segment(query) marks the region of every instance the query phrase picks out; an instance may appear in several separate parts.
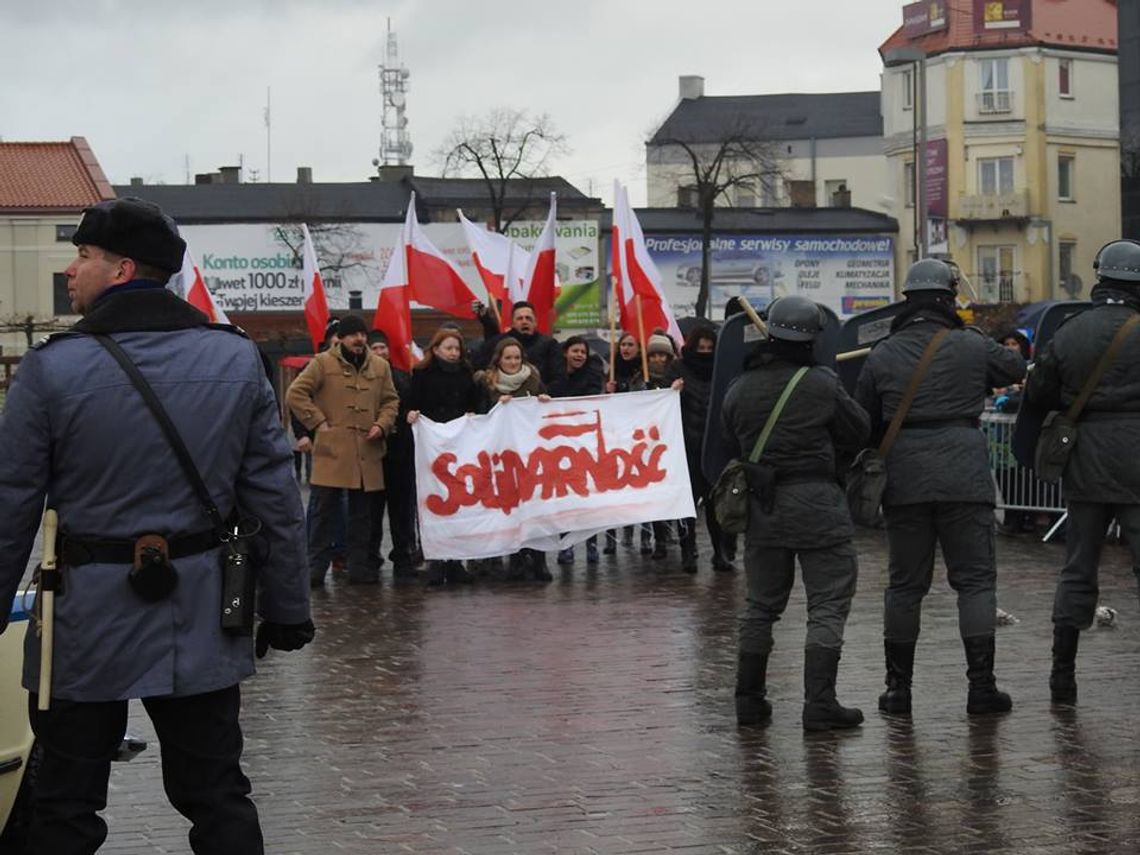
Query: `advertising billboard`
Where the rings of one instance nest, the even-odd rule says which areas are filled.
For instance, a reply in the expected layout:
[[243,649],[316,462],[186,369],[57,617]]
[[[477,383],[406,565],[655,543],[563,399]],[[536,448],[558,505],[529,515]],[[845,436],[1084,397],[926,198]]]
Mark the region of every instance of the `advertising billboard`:
[[[889,304],[894,298],[894,239],[886,235],[779,235],[743,234],[714,236],[711,247],[708,315],[718,317],[730,297],[741,296],[762,307],[779,295],[800,294],[828,306],[842,318]],[[647,250],[661,273],[665,292],[679,318],[694,314],[701,273],[701,237],[690,234],[651,234],[645,236]]]
[[906,37],[913,38],[944,29],[949,25],[946,12],[946,0],[924,0],[924,2],[917,2],[908,4],[903,7],[903,30]]
[[998,30],[1024,32],[1030,28],[1032,0],[975,0],[974,11],[974,32],[979,34]]

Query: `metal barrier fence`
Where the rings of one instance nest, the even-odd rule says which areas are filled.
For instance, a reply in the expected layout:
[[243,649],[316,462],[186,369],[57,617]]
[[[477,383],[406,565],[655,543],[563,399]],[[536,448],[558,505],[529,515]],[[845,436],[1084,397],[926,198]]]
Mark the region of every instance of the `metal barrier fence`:
[[1065,505],[1061,485],[1043,482],[1017,462],[1011,450],[1011,441],[1016,417],[1010,413],[986,412],[981,417],[981,429],[986,436],[990,466],[994,479],[997,492],[997,507],[1001,509],[1064,513]]

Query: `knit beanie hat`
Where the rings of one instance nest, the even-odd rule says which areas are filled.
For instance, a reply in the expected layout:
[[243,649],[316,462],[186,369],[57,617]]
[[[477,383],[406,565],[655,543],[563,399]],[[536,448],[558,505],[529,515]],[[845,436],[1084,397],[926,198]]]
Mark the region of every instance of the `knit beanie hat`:
[[675,350],[672,341],[667,335],[661,334],[654,334],[649,337],[647,347],[647,354],[651,355],[655,353],[664,353],[670,356],[675,356]]
[[342,339],[349,335],[356,333],[368,333],[368,327],[360,316],[354,315],[344,315],[337,324],[337,335]]

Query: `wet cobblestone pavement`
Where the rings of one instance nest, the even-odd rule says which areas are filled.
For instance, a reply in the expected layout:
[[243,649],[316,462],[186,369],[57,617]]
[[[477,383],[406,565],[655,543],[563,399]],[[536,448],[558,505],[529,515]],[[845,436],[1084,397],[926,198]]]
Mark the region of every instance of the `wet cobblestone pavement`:
[[[763,731],[738,731],[733,714],[736,620],[744,599],[744,574],[713,574],[705,562],[695,578],[681,573],[676,546],[664,563],[623,550],[589,570],[583,556],[548,585],[489,583],[437,591],[385,578],[381,587],[349,587],[340,576],[313,597],[318,639],[300,654],[271,653],[243,689],[246,758],[270,853],[862,853],[1087,853],[1140,851],[1140,764],[1138,760],[1140,612],[1128,559],[1122,547],[1107,548],[1101,601],[1118,609],[1117,626],[1084,633],[1078,660],[1081,705],[1067,711],[1050,709],[1047,684],[1053,580],[1064,547],[1000,537],[999,604],[1021,621],[998,629],[998,678],[1016,704],[1011,715],[969,719],[965,713],[966,686],[952,593],[942,573],[928,599],[917,658],[913,720],[887,719],[874,710],[882,682],[881,601],[885,575],[885,538],[870,531],[860,536],[861,576],[840,668],[839,699],[865,709],[866,725],[850,733],[804,735],[800,725],[804,602],[798,590],[778,631],[769,680],[775,720]],[[156,743],[149,751],[113,772],[106,853],[188,852],[185,823],[163,798]],[[131,733],[154,738],[138,704],[132,707]]]

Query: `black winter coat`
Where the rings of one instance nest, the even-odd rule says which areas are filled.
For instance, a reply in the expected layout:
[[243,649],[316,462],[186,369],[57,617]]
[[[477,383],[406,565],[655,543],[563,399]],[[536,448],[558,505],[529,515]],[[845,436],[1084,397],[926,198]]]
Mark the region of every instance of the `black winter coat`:
[[546,385],[551,396],[559,398],[600,394],[604,392],[606,378],[604,362],[597,354],[590,353],[586,363],[579,369],[571,374],[564,374]]
[[[994,504],[995,492],[988,461],[986,438],[976,426],[989,391],[996,386],[1006,386],[1020,381],[1026,372],[1023,358],[972,328],[956,328],[943,340],[920,386],[900,432],[887,457],[888,483],[884,498],[884,506],[944,502],[972,502]],[[920,312],[872,349],[858,379],[854,396],[871,417],[874,439],[878,441],[898,407],[924,349],[938,330],[950,326],[950,322],[932,313]]]
[[446,422],[470,413],[478,412],[481,399],[481,393],[474,379],[472,370],[468,364],[462,362],[455,371],[444,370],[438,359],[433,359],[427,366],[413,370],[407,396],[407,409],[417,411],[436,422]]
[[[846,459],[866,444],[871,426],[866,412],[847,393],[834,372],[823,366],[810,367],[793,392],[770,435],[759,461],[776,468],[777,482],[772,513],[764,513],[758,502],[752,501],[747,542],[772,547],[807,549],[829,546],[849,540],[854,533],[845,494],[837,479],[837,456]],[[800,365],[762,353],[751,357],[743,374],[728,388],[722,410],[724,442],[732,458],[748,458],[775,404]]]
[[707,362],[703,361],[695,354],[690,354],[685,348],[680,359],[672,360],[666,371],[667,386],[680,377],[684,384],[680,394],[680,400],[683,432],[687,455],[691,458],[695,455],[699,458],[707,425],[712,383],[712,354],[708,355]]
[[[1133,331],[1095,389],[1079,419],[1079,434],[1063,475],[1066,499],[1079,501],[1130,504],[1140,503],[1140,365],[1140,331]],[[1133,311],[1128,305],[1101,303],[1065,322],[1036,360],[1025,388],[1025,395],[1030,405],[1039,409],[1065,411],[1078,396],[1081,388],[1116,333]]]

